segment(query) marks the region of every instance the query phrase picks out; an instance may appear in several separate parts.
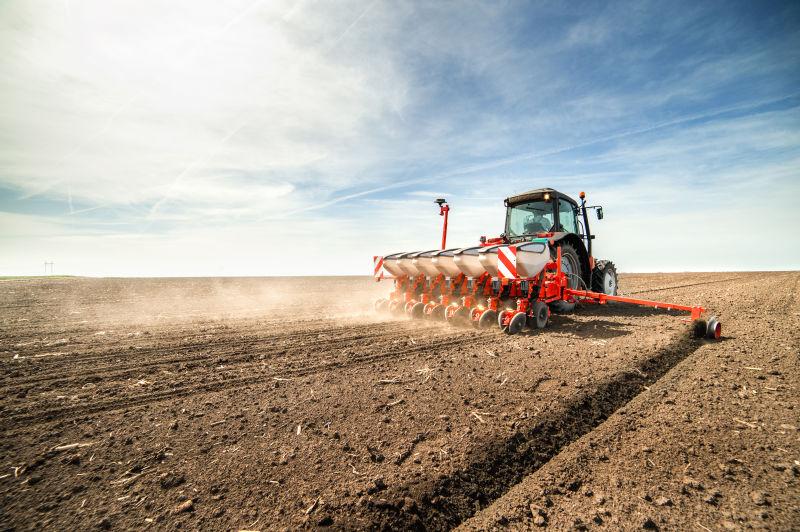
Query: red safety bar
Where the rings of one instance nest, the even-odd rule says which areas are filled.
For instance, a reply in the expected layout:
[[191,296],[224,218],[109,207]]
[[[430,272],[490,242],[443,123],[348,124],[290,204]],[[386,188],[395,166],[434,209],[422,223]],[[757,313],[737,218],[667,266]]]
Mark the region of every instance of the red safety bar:
[[571,296],[577,298],[587,299],[599,304],[605,304],[609,301],[613,301],[637,305],[650,307],[658,309],[675,310],[690,312],[692,320],[700,318],[706,309],[701,306],[689,306],[627,297],[610,295],[606,294],[583,290],[576,290],[567,288],[564,291],[565,296]]

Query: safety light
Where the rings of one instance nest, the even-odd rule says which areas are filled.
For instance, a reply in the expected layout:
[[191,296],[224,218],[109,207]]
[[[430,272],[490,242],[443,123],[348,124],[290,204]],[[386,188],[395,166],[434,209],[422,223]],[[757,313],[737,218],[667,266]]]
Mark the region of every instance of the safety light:
[[549,193],[545,193],[543,197],[544,201],[549,201],[550,199],[550,195]]
[[581,191],[579,194],[580,199],[585,199],[585,192]]

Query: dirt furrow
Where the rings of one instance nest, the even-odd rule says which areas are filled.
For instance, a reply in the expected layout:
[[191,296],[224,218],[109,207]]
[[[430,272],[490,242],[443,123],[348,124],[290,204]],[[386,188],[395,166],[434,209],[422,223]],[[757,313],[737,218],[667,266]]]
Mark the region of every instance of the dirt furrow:
[[[196,348],[212,349],[217,346],[224,345],[232,341],[251,341],[255,342],[268,340],[279,341],[284,340],[299,343],[322,334],[335,334],[351,332],[385,328],[383,321],[370,324],[356,324],[348,326],[332,328],[330,324],[318,326],[312,329],[302,326],[276,333],[261,334],[248,338],[248,329],[224,330],[221,334],[208,332],[180,335],[180,340],[175,342],[176,333],[163,336],[150,334],[143,338],[120,338],[116,343],[126,343],[124,347],[110,348],[106,346],[97,349],[81,344],[75,344],[80,348],[88,348],[89,352],[46,357],[36,356],[58,347],[43,345],[41,349],[25,354],[24,359],[34,359],[40,365],[62,366],[64,362],[63,357],[69,357],[68,361],[72,366],[81,363],[93,366],[106,359],[115,359],[121,355],[120,349],[129,350],[133,346],[137,357],[155,354],[164,351],[186,351]],[[390,322],[395,324],[398,330],[409,327],[405,321]],[[258,324],[251,327],[253,329],[271,330],[268,326]],[[19,365],[20,361],[7,358],[2,361]],[[134,344],[138,343],[145,345],[139,348]]]
[[[727,332],[723,342],[706,343],[597,428],[568,447],[486,509],[465,523],[462,530],[483,530],[508,527],[522,529],[537,527],[619,530],[624,529],[676,530],[692,528],[702,530],[796,530],[800,520],[796,502],[800,493],[800,470],[789,461],[800,453],[796,407],[800,381],[795,370],[800,344],[795,333],[800,309],[800,276],[795,273],[788,281],[781,277],[763,281],[760,291],[727,307]],[[779,318],[768,309],[786,314]]]
[[[370,334],[362,331],[350,336],[336,337],[340,330],[329,332],[332,337],[318,338],[320,331],[308,332],[304,334],[287,334],[242,341],[240,336],[211,340],[204,344],[199,342],[188,345],[155,347],[102,355],[101,360],[106,361],[106,365],[98,365],[94,362],[100,357],[81,360],[82,364],[73,366],[68,372],[56,371],[25,377],[14,377],[0,383],[1,388],[11,394],[18,389],[38,385],[47,384],[52,386],[68,384],[72,385],[98,381],[100,379],[118,379],[140,374],[145,370],[166,366],[181,365],[181,372],[196,367],[196,363],[215,361],[208,354],[219,347],[230,347],[214,354],[214,358],[224,357],[226,367],[251,361],[257,356],[253,350],[263,353],[269,348],[281,348],[272,355],[282,355],[289,351],[324,346],[326,350],[334,348],[341,349],[360,342],[379,342],[385,339],[397,338],[398,334],[408,330],[408,325],[403,322],[398,322],[402,326]],[[166,356],[151,361],[141,360],[143,356],[162,353]],[[121,357],[130,358],[136,357],[130,364],[120,363]],[[444,329],[440,336],[451,336],[452,332]],[[189,353],[196,350],[202,352],[190,355],[180,353]],[[270,356],[260,360],[270,360]],[[290,345],[285,343],[291,339]],[[354,327],[350,330],[359,330]]]
[[[366,279],[202,280],[76,280],[65,283],[0,285],[0,305],[23,301],[27,308],[0,312],[4,325],[0,378],[5,386],[0,404],[0,528],[85,529],[93,527],[225,530],[335,527],[355,529],[449,529],[515,490],[519,481],[550,470],[579,442],[593,442],[601,427],[637,402],[643,391],[660,389],[671,368],[701,359],[711,346],[690,339],[680,313],[618,305],[584,305],[569,315],[554,315],[545,330],[508,337],[497,330],[479,331],[405,321],[360,322],[351,314],[329,319],[306,312],[310,308],[355,308],[387,290]],[[718,274],[622,275],[620,288],[643,293],[650,286],[659,299],[704,305],[722,317],[725,339],[703,373],[651,424],[655,427],[685,428],[681,404],[702,388],[699,400],[714,408],[719,399],[748,403],[767,393],[791,403],[787,379],[767,372],[793,344],[770,343],[769,326],[785,319],[786,301],[764,295],[797,289],[784,273]],[[605,454],[617,477],[645,477],[682,452],[696,465],[694,452],[652,433],[646,443],[654,453],[619,464],[610,451],[641,418],[629,419],[588,453]],[[11,361],[9,357],[42,354],[63,337],[73,354]],[[739,343],[744,334],[728,326],[746,327],[748,318],[758,321],[765,340]],[[734,430],[756,430],[766,413],[734,414],[747,424],[728,421]],[[262,308],[273,301],[276,313],[261,310],[217,320],[221,309]],[[623,507],[642,493],[624,486],[611,495]],[[74,310],[103,319],[81,325],[63,323]],[[763,451],[776,456],[795,447],[762,439]],[[737,387],[710,387],[717,375],[735,373]],[[563,475],[554,487],[583,501],[583,487],[574,492]],[[558,529],[573,526],[553,508],[546,521]],[[752,455],[733,438],[728,454],[744,459]],[[526,520],[507,523],[534,526],[529,503],[522,500]],[[726,368],[730,349],[743,349],[735,367]],[[774,352],[755,359],[762,343]],[[790,481],[793,468],[776,461]],[[602,477],[603,488],[613,491],[614,481]],[[61,334],[74,325],[86,332]],[[64,300],[64,307],[37,307]],[[674,520],[676,529],[695,525]],[[160,312],[176,319],[153,320]],[[484,528],[504,525],[492,519]],[[175,511],[190,501],[191,510]]]
[[318,364],[298,364],[299,367],[287,367],[281,370],[242,377],[223,377],[212,383],[202,384],[194,381],[176,386],[164,391],[131,396],[121,399],[115,398],[86,405],[79,405],[42,409],[20,410],[6,414],[6,419],[10,426],[1,428],[4,432],[21,428],[13,425],[27,424],[23,431],[31,426],[56,420],[63,421],[108,411],[124,409],[176,398],[196,395],[260,383],[269,382],[276,378],[300,377],[324,371],[338,370],[354,366],[372,363],[387,359],[404,359],[429,350],[455,346],[477,341],[473,334],[453,338],[451,334],[449,339],[420,345],[412,348],[384,352],[355,357],[346,361]]

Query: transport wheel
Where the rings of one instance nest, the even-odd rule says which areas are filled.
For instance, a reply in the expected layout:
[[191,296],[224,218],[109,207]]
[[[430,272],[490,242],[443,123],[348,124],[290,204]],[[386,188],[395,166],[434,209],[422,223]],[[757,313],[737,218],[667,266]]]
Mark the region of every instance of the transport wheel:
[[482,329],[486,329],[492,327],[497,321],[497,311],[489,309],[483,312],[478,322],[478,327]]
[[543,301],[535,301],[532,310],[532,315],[530,320],[531,328],[535,327],[538,329],[543,329],[547,324],[549,317],[549,308]]
[[389,300],[385,298],[380,298],[374,302],[374,310],[379,313],[384,313],[388,311],[389,304]]
[[440,304],[434,307],[428,315],[428,319],[436,321],[445,321],[445,306]]
[[[581,280],[583,277],[580,257],[574,246],[566,242],[560,242],[557,247],[561,248],[562,259],[561,264],[561,269],[567,276],[568,287],[574,289],[579,289],[583,288]],[[575,302],[559,301],[555,301],[550,304],[552,309],[556,312],[564,313],[573,311],[576,305]],[[558,255],[555,247],[551,249],[551,253],[554,259]]]
[[693,336],[697,338],[702,338],[706,336],[707,330],[707,322],[702,319],[698,319],[693,321],[692,325],[693,327]]
[[513,317],[509,323],[508,327],[504,332],[510,335],[516,334],[522,331],[527,321],[527,317],[526,313],[522,312],[517,312]]
[[508,328],[508,324],[504,324],[506,317],[509,313],[513,313],[514,311],[507,309],[499,312],[497,317],[498,324],[502,332],[507,332]]
[[591,290],[595,292],[617,296],[617,291],[618,279],[615,267],[612,261],[601,260],[596,262],[591,278]]
[[709,339],[719,340],[721,336],[721,324],[716,316],[713,316],[708,320],[705,337]]
[[410,316],[414,319],[421,319],[424,317],[424,313],[425,303],[419,302],[412,306],[410,312]]

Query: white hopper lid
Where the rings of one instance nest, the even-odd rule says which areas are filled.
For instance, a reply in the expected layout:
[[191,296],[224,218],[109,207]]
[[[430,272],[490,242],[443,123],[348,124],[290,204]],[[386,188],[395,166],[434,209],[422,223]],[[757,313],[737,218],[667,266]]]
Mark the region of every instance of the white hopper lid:
[[413,264],[411,256],[419,252],[410,252],[402,254],[398,257],[397,263],[402,270],[409,276],[414,277],[420,274],[419,269]]
[[400,252],[387,255],[383,258],[383,264],[385,269],[391,274],[396,277],[401,277],[406,275],[405,271],[400,268],[398,261],[400,257],[407,252]]
[[433,255],[441,250],[429,250],[431,251],[426,251],[415,253],[411,255],[412,260],[412,264],[428,277],[436,277],[441,274],[433,262]]
[[439,251],[433,254],[432,261],[438,270],[447,278],[454,278],[461,274],[460,270],[453,261],[454,253],[460,248],[453,248],[445,250]]
[[474,246],[460,249],[454,253],[454,262],[465,275],[470,278],[477,278],[487,271],[486,270],[481,263],[479,259],[479,252],[485,248],[482,246]]
[[534,277],[540,273],[547,263],[551,261],[551,257],[548,245],[544,242],[529,242],[516,245],[517,252],[516,255],[516,267],[518,276],[524,278],[529,278]]
[[478,257],[480,262],[489,275],[493,277],[498,277],[497,262],[497,250],[505,244],[498,244],[496,245],[488,246],[480,250]]

